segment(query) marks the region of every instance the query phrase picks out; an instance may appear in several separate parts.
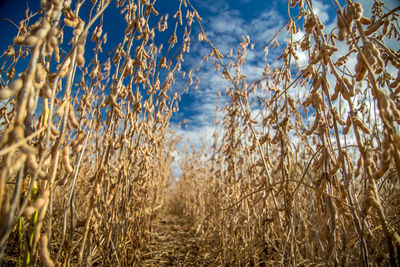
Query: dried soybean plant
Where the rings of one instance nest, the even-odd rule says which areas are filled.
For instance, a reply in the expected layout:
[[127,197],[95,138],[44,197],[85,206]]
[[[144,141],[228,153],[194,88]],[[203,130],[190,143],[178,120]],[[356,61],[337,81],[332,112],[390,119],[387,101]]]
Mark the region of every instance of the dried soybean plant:
[[[400,158],[399,55],[389,44],[399,42],[398,8],[388,11],[380,0],[375,0],[370,17],[359,3],[348,0],[342,8],[336,0],[331,4],[337,13],[337,25],[332,29],[323,24],[314,11],[311,0],[293,0],[288,3],[289,19],[284,28],[289,39],[279,58],[280,68],[267,65],[258,81],[249,82],[244,72],[247,50],[252,48],[250,37],[243,37],[235,58],[231,53],[224,58],[205,33],[198,13],[190,1],[182,0],[174,17],[175,26],[166,49],[155,44],[157,33],[168,29],[168,14],[158,14],[154,1],[116,1],[116,8],[108,1],[92,1],[42,0],[39,13],[26,12],[26,19],[19,23],[19,34],[3,55],[1,90],[1,128],[0,216],[0,261],[17,261],[19,265],[113,265],[143,264],[146,242],[151,238],[151,222],[169,197],[172,155],[178,140],[169,129],[169,121],[182,92],[173,85],[182,67],[184,53],[189,53],[192,22],[196,21],[200,27],[199,41],[209,44],[212,52],[205,58],[213,58],[229,85],[225,90],[229,100],[223,109],[224,117],[215,131],[212,157],[203,161],[204,149],[185,154],[181,163],[183,175],[174,188],[172,208],[191,217],[200,240],[198,246],[203,264],[230,265],[254,264],[283,265],[313,265],[327,262],[331,265],[398,265],[400,242],[398,216]],[[104,12],[113,8],[121,12],[127,24],[124,33],[111,58],[105,59],[102,53],[107,41],[107,33],[103,32]],[[299,67],[298,52],[308,55],[308,66]],[[189,71],[183,91],[193,84],[193,71]],[[267,43],[265,52],[271,49],[280,31]],[[305,34],[299,41],[293,37],[300,30]],[[151,24],[158,15],[158,24]],[[186,21],[181,17],[186,10]],[[299,13],[295,19],[291,13]]]
[[[230,82],[226,91],[229,101],[223,112],[222,130],[213,147],[213,154],[202,169],[195,156],[182,163],[184,180],[179,181],[175,194],[185,203],[184,210],[198,221],[199,231],[204,233],[202,246],[215,248],[207,255],[214,255],[215,263],[223,265],[259,264],[296,266],[321,264],[338,265],[399,265],[400,247],[398,212],[400,153],[399,51],[393,50],[390,44],[399,44],[398,7],[388,11],[382,1],[375,0],[370,17],[360,3],[348,0],[344,6],[333,0],[331,8],[337,11],[337,24],[333,28],[323,24],[315,12],[311,0],[292,0],[288,3],[289,19],[285,27],[288,34],[287,45],[278,59],[281,65],[275,68],[267,64],[259,80],[249,83],[243,70],[250,41],[250,37],[243,37],[236,58],[223,58],[201,26],[201,39],[209,43],[213,50],[212,55],[221,67],[223,77]],[[306,53],[309,63],[304,67],[299,66],[298,53]],[[299,41],[294,37],[300,30],[305,34]],[[266,53],[275,39],[266,45]],[[292,18],[290,13],[296,13],[298,17]],[[255,117],[253,110],[261,110]]]
[[[168,197],[172,157],[176,141],[169,129],[170,116],[176,111],[181,92],[173,87],[177,74],[181,69],[184,54],[189,52],[191,26],[195,13],[188,13],[186,22],[182,20],[182,7],[187,3],[180,0],[178,10],[174,17],[175,26],[166,48],[154,43],[158,33],[168,28],[168,14],[159,14],[153,1],[93,1],[41,0],[38,13],[26,12],[27,18],[19,23],[19,33],[3,55],[1,88],[0,93],[2,134],[1,138],[0,207],[1,218],[0,229],[0,261],[49,266],[68,264],[83,266],[96,264],[109,265],[113,264],[124,265],[140,263],[142,249],[150,234],[149,230],[152,219]],[[110,59],[102,53],[107,41],[107,33],[103,31],[104,11],[114,9],[123,14],[127,26]],[[179,26],[184,34],[177,34]]]

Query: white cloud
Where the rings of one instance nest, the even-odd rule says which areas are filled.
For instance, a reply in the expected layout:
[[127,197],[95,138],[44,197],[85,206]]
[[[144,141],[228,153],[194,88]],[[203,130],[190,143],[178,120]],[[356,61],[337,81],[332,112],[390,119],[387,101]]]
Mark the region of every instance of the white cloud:
[[205,153],[209,156],[211,153],[211,146],[214,140],[213,136],[215,129],[215,125],[210,125],[206,126],[196,127],[192,127],[189,129],[185,129],[174,127],[173,130],[176,134],[182,137],[181,143],[178,145],[177,150],[173,153],[174,159],[171,166],[174,178],[178,178],[182,175],[182,170],[179,164],[183,159],[183,151],[187,151],[191,153],[194,148],[197,151],[201,149],[205,144]]
[[[251,42],[255,44],[255,48],[252,52],[249,47],[247,51],[246,63],[243,68],[243,73],[247,74],[247,82],[249,83],[260,78],[264,68],[264,52],[263,47],[279,29],[285,23],[285,19],[276,11],[272,10],[268,10],[249,20],[241,15],[239,11],[235,10],[228,10],[223,2],[219,0],[220,12],[214,16],[212,15],[203,20],[203,25],[207,35],[213,44],[225,55],[229,52],[230,48],[234,49],[233,57],[235,57],[240,42],[242,42],[241,36],[245,36],[249,35]],[[200,136],[204,136],[206,141],[209,142],[215,127],[213,122],[217,103],[222,107],[227,99],[224,95],[226,86],[229,86],[228,82],[221,77],[221,70],[217,72],[212,66],[210,62],[204,62],[202,67],[197,74],[200,79],[199,91],[190,91],[189,94],[194,99],[191,108],[191,114],[187,117],[190,130],[184,133],[186,143],[190,139],[197,147],[201,146]],[[210,52],[208,45],[204,43],[194,44],[191,49],[192,54],[185,58],[185,65],[192,66],[199,62],[198,56],[202,57]],[[223,91],[219,104],[217,95],[218,91]],[[224,59],[226,65],[229,61],[228,59]],[[211,12],[215,7],[210,7]],[[184,111],[186,116],[187,110]],[[181,130],[174,129],[180,132]]]
[[322,23],[327,23],[329,20],[329,15],[327,11],[328,10],[332,8],[332,6],[327,4],[328,5],[326,5],[319,1],[313,0],[312,2],[314,11],[317,16],[318,16]]
[[[247,75],[247,84],[262,77],[262,73],[265,66],[264,55],[264,46],[286,22],[285,18],[275,10],[270,9],[251,19],[244,18],[238,10],[229,10],[227,1],[204,1],[203,8],[207,7],[216,14],[203,19],[203,25],[210,40],[225,56],[231,48],[235,49],[232,57],[236,57],[236,51],[241,40],[241,36],[249,36],[251,41],[256,49],[247,51],[246,63],[243,68],[243,73]],[[174,130],[184,138],[179,149],[183,149],[184,144],[192,143],[198,150],[205,142],[210,146],[213,141],[213,135],[215,127],[213,122],[215,114],[216,104],[223,106],[227,98],[224,94],[226,86],[230,86],[228,82],[222,78],[220,72],[216,72],[208,61],[197,74],[201,78],[199,90],[188,92],[193,99],[190,116],[187,118],[189,127],[186,131],[175,128]],[[325,1],[317,1],[313,0],[314,10],[319,17],[322,23],[326,24],[325,32],[330,33],[336,26],[336,18],[329,11],[333,10],[332,4]],[[192,44],[191,53],[185,60],[185,64],[193,66],[199,62],[198,56],[202,57],[212,51],[205,42]],[[281,47],[269,51],[267,63],[273,67],[281,65],[275,60],[285,46],[288,34],[284,31],[276,37]],[[288,92],[295,97],[306,97],[310,88],[297,86],[293,86]],[[336,47],[340,50],[333,55],[335,60],[348,52],[348,46],[343,42],[337,42]],[[300,67],[308,66],[308,54],[298,49],[297,54]],[[356,62],[355,55],[350,57],[346,65],[353,73]],[[367,16],[373,1],[362,0]],[[384,2],[390,9],[398,5],[399,1],[389,0]],[[328,80],[331,86],[331,91],[335,86],[335,80],[332,75],[328,73]],[[301,31],[294,35],[294,42],[304,37],[305,33]],[[253,116],[257,115],[259,111],[255,105],[252,111]],[[347,107],[342,106],[342,114],[347,114]],[[217,95],[218,90],[223,92],[219,101]],[[179,176],[179,169],[174,167],[175,175]],[[347,144],[355,142],[351,139],[347,138]],[[333,104],[339,108],[338,101]],[[179,152],[175,164],[179,161]],[[221,120],[221,113],[217,117]],[[226,64],[229,59],[224,59]]]
[[[247,83],[260,79],[265,66],[264,57],[264,46],[276,32],[285,22],[284,18],[274,11],[269,10],[254,18],[249,21],[244,20],[237,11],[225,11],[213,17],[209,17],[204,26],[207,34],[212,43],[225,55],[229,52],[230,48],[234,49],[233,57],[234,57],[241,41],[241,36],[249,36],[256,48],[252,51],[248,48],[247,52],[246,63],[243,68],[243,72],[247,77]],[[221,70],[217,72],[212,66],[210,62],[205,62],[204,65],[197,74],[200,79],[199,91],[190,91],[189,93],[194,100],[191,106],[191,113],[188,118],[188,130],[174,128],[175,132],[182,136],[182,142],[177,151],[182,151],[187,144],[192,144],[196,150],[206,144],[205,150],[211,154],[210,148],[214,141],[213,135],[215,130],[214,118],[216,111],[216,105],[223,107],[228,99],[225,95],[225,89],[229,84],[221,75]],[[178,164],[182,157],[180,153],[176,153],[173,165],[173,176],[178,177],[183,173]],[[190,51],[194,54],[203,56],[211,51],[198,44],[194,44]],[[190,56],[185,60],[185,64],[196,64],[198,59]],[[220,112],[216,118],[221,121],[223,116]],[[259,110],[252,110],[253,116],[257,115]],[[217,92],[222,91],[222,96],[218,99]],[[229,61],[228,59],[224,59],[226,65]],[[276,19],[271,23],[271,17]],[[188,112],[184,112],[186,116]]]

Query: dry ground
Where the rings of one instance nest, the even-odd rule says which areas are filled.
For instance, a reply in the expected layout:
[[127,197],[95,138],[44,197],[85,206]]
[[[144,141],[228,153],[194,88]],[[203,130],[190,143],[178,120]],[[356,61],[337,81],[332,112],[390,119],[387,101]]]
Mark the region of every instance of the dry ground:
[[201,253],[202,249],[202,242],[200,234],[196,233],[196,229],[194,229],[194,222],[178,208],[174,204],[170,204],[161,211],[151,227],[151,240],[143,253],[143,266],[211,266],[218,265],[210,254]]

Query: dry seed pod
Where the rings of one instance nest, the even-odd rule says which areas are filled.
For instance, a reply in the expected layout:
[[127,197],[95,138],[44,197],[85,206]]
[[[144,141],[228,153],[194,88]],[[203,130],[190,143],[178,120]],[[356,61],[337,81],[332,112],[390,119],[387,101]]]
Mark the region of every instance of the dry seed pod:
[[382,164],[381,168],[374,173],[373,176],[376,180],[380,179],[386,172],[389,168],[390,164],[390,161],[387,161]]
[[36,79],[39,83],[44,81],[46,80],[47,74],[46,69],[44,67],[42,63],[38,63],[37,65],[36,72]]
[[71,165],[69,157],[69,151],[70,149],[68,145],[66,145],[63,150],[62,153],[62,161],[65,169],[68,173],[72,173],[73,171],[73,167]]
[[57,63],[61,62],[60,61],[60,57],[58,45],[55,49],[54,47],[54,58]]
[[51,134],[55,136],[58,136],[59,135],[59,131],[58,130],[53,123],[51,126]]
[[60,5],[62,1],[60,0],[51,0],[52,4],[56,7],[58,7]]
[[368,25],[372,22],[371,21],[369,18],[362,16],[359,21],[361,21],[359,22],[364,25]]
[[340,156],[340,152],[336,162],[332,167],[329,172],[329,176],[330,174],[331,176],[336,174],[340,167],[341,167],[342,163]]
[[79,144],[73,147],[73,151],[74,153],[78,153],[81,152],[82,148],[83,150],[83,145],[81,144]]
[[[15,76],[16,72],[15,67],[12,67],[6,74],[7,79],[9,80],[13,80]],[[12,54],[11,56],[13,56]]]
[[363,9],[361,3],[357,2],[353,2],[352,11],[353,19],[358,21],[359,20],[361,19],[363,13]]
[[394,151],[394,146],[391,142],[390,144],[386,138],[385,141],[383,145],[382,161],[384,163],[389,162],[391,160],[392,156],[392,151]]
[[70,122],[72,127],[76,129],[80,128],[79,127],[79,124],[75,116],[73,107],[71,103],[69,103],[69,107],[70,105],[68,112],[68,116],[69,122]]
[[389,87],[392,88],[397,88],[400,84],[400,71],[399,71],[396,78],[393,82],[390,83]]
[[[314,65],[318,63],[323,57],[323,53],[321,52],[317,52],[310,58],[309,63],[310,65]],[[313,81],[316,82],[316,80]]]
[[365,203],[365,213],[368,214],[371,208],[374,207],[378,207],[379,205],[375,197],[374,190],[373,192],[372,188],[369,188],[367,192],[367,197]]
[[389,97],[388,96],[384,90],[377,88],[377,90],[375,90],[376,98],[378,99],[378,103],[379,103],[381,109],[385,110],[389,109],[390,105]]
[[[321,48],[321,53],[323,57],[324,61],[324,64],[327,64],[327,59],[332,56],[334,52],[338,51],[338,49],[334,46],[332,46],[328,44],[323,44]],[[326,77],[325,80],[326,82]]]
[[325,105],[322,97],[320,93],[319,92],[315,92],[317,93],[314,93],[315,98],[317,103],[315,103],[321,107],[321,109],[324,109]]
[[354,82],[350,82],[350,81],[347,77],[343,77],[342,79],[343,81],[346,85],[348,89],[354,91],[354,87],[355,83]]
[[39,198],[35,200],[35,201],[32,205],[34,208],[39,209],[44,205],[45,201],[47,201],[50,195],[50,191],[51,190],[47,189],[43,191]]
[[303,102],[303,106],[306,107],[308,107],[311,103],[312,105],[313,99],[313,95],[310,95],[310,96],[306,98],[305,102]]
[[330,86],[329,82],[326,79],[326,77],[323,77],[323,80],[321,84],[321,87],[325,95],[328,96],[329,92]]
[[85,59],[83,55],[82,54],[78,54],[76,57],[76,61],[78,66],[81,67],[83,67],[85,64]]
[[43,163],[43,168],[46,169],[50,166],[52,160],[52,156],[50,154]]
[[297,110],[295,103],[295,101],[289,96],[288,98],[288,102],[290,106],[293,110]]
[[391,110],[389,109],[382,109],[380,110],[382,117],[382,118],[386,123],[390,123],[388,122],[392,121],[392,119],[393,115]]
[[342,88],[341,93],[344,99],[348,101],[350,100],[350,96],[349,92],[345,86],[344,87],[342,83]]
[[100,106],[100,108],[103,108],[107,106],[110,102],[110,97],[108,97],[106,101],[101,103]]
[[333,124],[334,124],[333,120],[333,116],[331,112],[329,111],[328,110],[327,117],[328,127],[331,128],[333,128]]
[[83,143],[84,139],[85,135],[86,136],[83,132],[79,132],[79,133],[76,139],[72,142],[72,146],[75,146],[79,144]]
[[341,182],[338,182],[339,186],[340,196],[341,194],[342,199],[347,199],[347,193],[345,189],[345,185],[340,183]]
[[40,39],[40,38],[34,35],[30,36],[29,36],[23,41],[23,45],[30,47],[36,45],[37,43]]
[[395,103],[392,99],[389,99],[390,104],[390,108],[394,117],[397,119],[400,119],[400,112]]
[[335,101],[338,97],[340,92],[341,92],[342,86],[341,82],[337,81],[335,88],[335,90],[331,97],[331,101]]
[[117,102],[116,101],[116,96],[114,95],[110,95],[109,98],[110,103],[112,107],[117,108],[119,107]]
[[51,99],[51,89],[49,85],[48,84],[44,86],[43,86],[40,91],[40,96],[44,98]]
[[41,235],[40,244],[40,249],[41,263],[46,267],[53,267],[55,266],[53,261],[51,260],[50,253],[48,249],[48,240],[47,233],[45,233]]
[[376,70],[375,71],[376,74],[380,74],[384,68],[385,66],[385,64],[383,60],[382,59],[379,49],[377,49],[373,42],[368,42],[365,46],[365,53],[368,61],[371,66],[375,67]]
[[38,163],[35,155],[33,154],[28,154],[27,156],[27,160],[28,166],[31,170],[32,168],[33,173],[36,173],[36,171],[38,175],[41,179],[45,179],[47,178],[47,174],[43,170],[39,168],[39,164]]
[[15,95],[16,93],[16,92],[7,88],[4,88],[0,90],[0,99],[2,100],[7,99]]
[[[273,170],[274,175],[275,174],[279,172],[281,169],[282,165],[282,161],[280,160],[278,160],[278,164],[276,164],[274,169]],[[282,185],[283,187],[283,184]]]
[[397,58],[390,56],[389,59],[391,64],[398,69],[400,68],[400,62],[399,62],[396,60]]
[[33,204],[25,209],[23,215],[24,217],[29,218],[35,211],[40,209],[46,202],[47,201],[50,194],[49,190],[47,188],[41,195],[38,199],[35,200]]
[[370,130],[359,118],[355,117],[354,120],[354,124],[360,128],[364,133],[368,134],[372,134],[372,132]]
[[367,42],[369,43],[366,43],[363,49],[363,52],[368,62],[371,66],[374,66],[377,62],[377,55],[379,54],[379,50],[377,50],[375,46],[374,46],[372,42]]
[[64,100],[59,106],[55,113],[57,115],[61,117],[63,117],[64,113],[65,113],[66,103]]
[[80,133],[77,138],[73,143],[72,145],[73,147],[73,152],[78,153],[82,150],[84,141],[85,141],[85,136],[87,136],[83,133]]
[[[17,142],[22,140],[25,138],[24,135],[24,131],[21,125],[15,125],[13,131],[13,136],[15,141]],[[24,142],[23,144],[19,146],[20,150],[25,153],[29,155],[32,154],[32,155],[36,155],[37,153],[37,149],[34,147]]]
[[49,39],[48,43],[50,47],[48,48],[56,49],[58,46],[58,41],[56,36],[54,35],[53,35],[49,37]]
[[352,5],[349,5],[345,6],[343,15],[342,17],[339,13],[338,16],[338,22],[339,36],[339,40],[344,40],[348,35],[346,24],[350,30],[352,28],[354,16],[358,18],[357,10],[356,6]]
[[352,160],[350,156],[347,151],[342,152],[344,153],[345,157],[347,162],[348,168],[349,173],[353,173],[354,169],[354,165]]
[[[357,63],[355,67],[356,77],[356,81],[360,81],[363,80],[367,71],[367,68],[365,63],[361,55],[361,53],[358,53],[357,56]],[[370,66],[374,65],[370,63],[374,60],[376,59],[372,57],[368,50],[364,47],[363,49],[362,47],[362,52],[365,56],[367,59],[367,61],[372,65]]]
[[23,87],[23,82],[22,78],[19,78],[13,82],[9,87],[10,90],[17,92]]
[[260,145],[263,145],[267,140],[269,136],[267,133],[266,135],[262,136],[259,140]]
[[84,29],[84,25],[85,23],[80,18],[76,18],[79,20],[76,26],[73,31],[74,36],[78,36],[82,33]]
[[30,206],[28,207],[26,207],[23,214],[24,217],[28,218],[36,211],[34,207]]
[[306,135],[311,135],[317,128],[319,124],[319,116],[317,115],[314,121],[314,123],[310,130],[306,131]]
[[83,55],[84,53],[84,45],[83,44],[79,44],[77,47],[77,54],[79,54]]
[[271,144],[277,144],[279,142],[280,138],[280,132],[277,132],[273,139],[271,140]]
[[347,125],[346,124],[345,120],[344,122],[343,120],[339,115],[336,109],[334,109],[332,110],[333,114],[333,115],[336,121],[343,126]]
[[64,21],[65,25],[69,26],[70,27],[74,28],[78,25],[79,21],[80,20],[74,19],[76,20],[67,19],[69,18],[64,18]]
[[356,73],[356,81],[362,81],[364,78],[367,72],[367,68],[365,66],[363,62],[363,66],[360,69],[360,71]]
[[117,107],[112,108],[118,113],[116,114],[120,117],[118,118],[125,118],[124,113],[123,115],[122,111]]
[[352,121],[350,115],[347,117],[346,124],[346,125],[344,129],[343,130],[343,134],[348,134],[350,130],[352,123]]
[[365,32],[365,35],[370,35],[378,30],[384,22],[384,20],[378,20],[372,24],[371,23]]
[[102,218],[102,216],[99,212],[97,208],[98,207],[94,207],[93,211],[95,216],[97,220],[101,220]]
[[75,15],[70,7],[64,7],[64,13],[65,17],[71,20],[75,19]]
[[370,150],[366,150],[368,151],[365,151],[365,166],[368,167],[369,167],[374,164],[374,160],[372,154]]
[[56,37],[60,31],[58,28],[54,27],[55,28],[51,28],[50,31],[50,36],[55,36]]
[[68,72],[70,67],[71,59],[70,57],[67,57],[64,62],[56,67],[59,71],[60,73],[60,77],[65,77],[67,73]]
[[16,36],[13,40],[14,43],[18,45],[22,45],[26,38],[23,36]]
[[26,156],[27,158],[26,154],[22,154],[20,155],[19,155],[17,160],[13,162],[13,164],[12,165],[8,167],[9,174],[10,176],[15,174],[23,168],[25,164]]
[[48,32],[48,29],[42,28],[40,28],[35,34],[34,36],[40,39],[41,39],[45,38]]
[[388,32],[389,27],[390,23],[390,20],[389,19],[385,19],[384,26],[382,32],[383,35],[386,35]]

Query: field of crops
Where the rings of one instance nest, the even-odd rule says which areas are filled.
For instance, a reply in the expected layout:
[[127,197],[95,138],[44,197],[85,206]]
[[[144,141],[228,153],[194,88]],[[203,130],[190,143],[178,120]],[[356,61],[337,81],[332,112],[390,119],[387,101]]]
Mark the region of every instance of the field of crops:
[[[279,34],[287,37],[274,66],[267,64],[257,80],[249,80],[246,73],[246,53],[253,48],[250,37],[243,37],[240,45],[223,55],[203,26],[203,19],[190,0],[180,0],[178,9],[170,18],[150,0],[40,0],[40,10],[26,10],[26,19],[15,23],[20,30],[0,58],[0,265],[10,266],[329,266],[400,266],[400,28],[398,18],[400,6],[389,11],[381,0],[374,0],[372,10],[365,11],[362,4],[351,0],[330,2],[331,8],[337,12],[336,25],[333,29],[325,26],[313,8],[313,0],[288,0],[289,21],[264,44],[265,58],[276,45]],[[214,138],[201,148],[181,149],[182,138],[171,125],[171,118],[179,109],[181,98],[188,90],[194,90],[202,84],[196,73],[206,61],[211,61],[216,70],[228,83],[227,88],[219,88],[227,103],[217,109]],[[106,52],[107,34],[103,29],[104,13],[110,8],[117,9],[126,22],[117,46]],[[185,56],[190,54],[194,42],[204,45],[210,53],[189,70],[181,69]],[[182,176],[175,180],[172,166],[178,152]],[[167,28],[175,29],[164,46],[157,41]],[[298,66],[299,51],[307,55],[307,66]],[[299,39],[294,37],[300,31],[306,33]],[[194,36],[194,26],[200,33]]]

